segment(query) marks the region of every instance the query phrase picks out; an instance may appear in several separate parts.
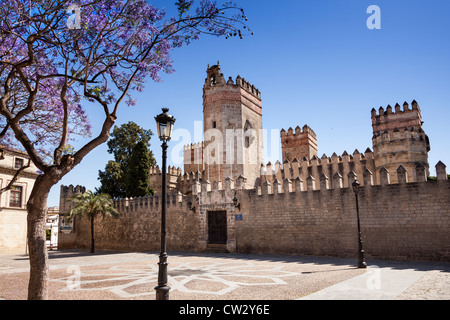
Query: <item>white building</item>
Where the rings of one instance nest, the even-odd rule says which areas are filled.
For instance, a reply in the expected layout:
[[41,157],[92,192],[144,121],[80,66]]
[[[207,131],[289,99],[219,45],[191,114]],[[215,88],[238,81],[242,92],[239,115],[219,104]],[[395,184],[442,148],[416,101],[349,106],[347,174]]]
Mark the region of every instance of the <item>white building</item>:
[[[0,193],[0,253],[26,253],[27,247],[26,234],[27,236],[27,214],[26,205],[37,177],[37,167],[30,161],[30,167],[23,170],[11,189]],[[10,182],[19,168],[28,165],[29,159],[27,154],[18,150],[6,146],[0,145],[0,190],[4,189]]]
[[49,207],[48,210],[47,214],[46,235],[46,239],[47,249],[51,250],[56,249],[57,249],[58,240],[58,236],[59,230],[58,231],[59,217],[59,207]]

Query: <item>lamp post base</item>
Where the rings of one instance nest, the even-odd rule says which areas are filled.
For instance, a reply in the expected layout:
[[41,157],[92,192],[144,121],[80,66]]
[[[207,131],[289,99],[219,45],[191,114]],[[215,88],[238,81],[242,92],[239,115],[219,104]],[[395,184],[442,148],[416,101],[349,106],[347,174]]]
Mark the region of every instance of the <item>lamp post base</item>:
[[[362,249],[360,249],[359,254],[358,268],[367,268],[367,265],[365,261],[364,250]],[[362,247],[362,243],[360,243],[361,248]]]
[[156,288],[155,286],[156,294],[156,300],[169,300],[169,295],[170,287],[168,286],[161,286],[163,287],[158,286]]

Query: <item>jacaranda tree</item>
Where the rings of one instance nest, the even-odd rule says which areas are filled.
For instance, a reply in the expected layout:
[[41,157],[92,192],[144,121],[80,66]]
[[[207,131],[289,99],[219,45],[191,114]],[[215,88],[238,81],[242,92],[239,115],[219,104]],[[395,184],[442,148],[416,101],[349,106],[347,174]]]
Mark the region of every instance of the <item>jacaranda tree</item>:
[[[246,18],[243,10],[230,1],[221,4],[208,0],[202,0],[196,5],[194,1],[180,0],[174,3],[177,13],[174,17],[167,17],[166,13],[144,0],[0,0],[0,143],[25,150],[40,172],[27,203],[30,270],[28,299],[48,299],[48,259],[45,239],[47,200],[50,188],[81,162],[84,157],[95,148],[108,140],[110,130],[116,121],[119,105],[134,105],[133,92],[142,91],[147,80],[159,81],[160,72],[173,72],[170,54],[172,50],[199,38],[202,33],[227,37],[241,34],[249,29],[245,24]],[[100,125],[91,126],[85,109],[100,108],[104,117]],[[88,137],[87,144],[76,150],[70,147],[70,139],[74,139],[78,135]]]

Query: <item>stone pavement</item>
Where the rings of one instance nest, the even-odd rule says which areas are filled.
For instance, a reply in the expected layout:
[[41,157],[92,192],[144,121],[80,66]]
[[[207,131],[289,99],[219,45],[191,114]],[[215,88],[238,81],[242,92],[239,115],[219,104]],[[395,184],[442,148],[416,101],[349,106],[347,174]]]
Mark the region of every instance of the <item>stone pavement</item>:
[[[355,267],[356,259],[349,259],[325,257],[229,254],[178,252],[168,252],[168,276],[171,300],[327,300],[331,299],[344,300],[450,300],[450,263],[438,263],[385,261],[375,261],[367,260],[368,269],[359,269]],[[95,299],[118,300],[154,300],[158,269],[158,253],[148,253],[100,252],[93,254],[78,250],[49,251],[50,278],[49,285],[49,299],[58,300],[88,300]],[[29,273],[29,263],[27,255],[0,255],[0,299],[17,300],[26,299]]]

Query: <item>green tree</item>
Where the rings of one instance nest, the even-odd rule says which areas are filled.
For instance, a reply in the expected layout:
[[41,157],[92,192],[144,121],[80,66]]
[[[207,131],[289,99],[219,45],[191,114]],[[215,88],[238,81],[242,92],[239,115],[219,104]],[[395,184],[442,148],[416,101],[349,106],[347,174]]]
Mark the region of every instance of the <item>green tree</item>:
[[91,247],[90,252],[93,253],[95,252],[94,236],[94,220],[97,215],[101,214],[104,218],[107,216],[111,216],[114,218],[118,218],[120,213],[114,208],[114,204],[110,195],[108,194],[95,194],[89,190],[81,194],[77,194],[69,200],[75,204],[69,213],[69,223],[76,216],[80,216],[80,218],[85,215],[90,219],[91,227]]
[[128,162],[128,169],[125,174],[126,194],[127,197],[147,196],[154,193],[150,186],[149,174],[150,172],[150,158],[149,153],[144,141],[139,141],[133,149],[132,153]]
[[[115,161],[123,165],[127,165],[134,147],[139,141],[143,141],[145,145],[148,149],[150,146],[150,141],[153,134],[151,130],[146,130],[142,128],[133,121],[129,121],[128,123],[123,124],[119,127],[115,125],[112,134],[111,132],[111,137],[107,143],[108,148],[108,152],[114,156]],[[152,152],[148,150],[151,161],[154,165],[156,162]]]
[[99,175],[98,179],[101,183],[100,187],[96,189],[96,193],[106,193],[110,195],[114,198],[120,198],[125,197],[125,186],[126,188],[124,177],[124,173],[121,164],[115,161],[108,161],[104,171],[99,170]]
[[[127,190],[135,186],[127,186],[127,183],[135,184],[131,178],[126,178],[129,176],[128,171],[132,171],[135,177],[145,175],[148,177],[150,167],[156,165],[156,161],[154,157],[153,153],[150,149],[150,140],[153,133],[149,130],[145,130],[132,121],[123,124],[119,127],[115,125],[110,139],[107,143],[108,147],[108,152],[114,156],[114,161],[109,161],[105,168],[105,171],[99,171],[99,178],[101,185],[96,191],[99,193],[109,193],[114,198],[141,196],[142,192],[136,194],[132,193]],[[130,162],[134,148],[141,141],[140,152],[147,153],[148,161],[145,161],[145,167],[143,167],[142,161],[133,162],[140,167],[137,170]],[[151,194],[147,190],[144,195]]]

